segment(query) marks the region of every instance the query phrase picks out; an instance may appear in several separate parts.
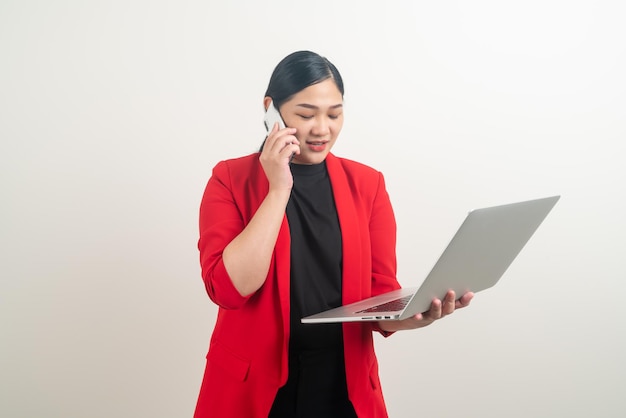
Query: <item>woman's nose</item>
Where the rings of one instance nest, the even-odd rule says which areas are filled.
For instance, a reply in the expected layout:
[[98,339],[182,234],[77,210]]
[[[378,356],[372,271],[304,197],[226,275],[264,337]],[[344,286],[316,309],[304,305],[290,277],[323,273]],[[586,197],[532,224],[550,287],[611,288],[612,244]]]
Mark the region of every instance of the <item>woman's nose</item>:
[[312,130],[313,135],[322,136],[327,135],[329,132],[329,122],[326,117],[321,116],[323,117],[316,118],[316,122]]

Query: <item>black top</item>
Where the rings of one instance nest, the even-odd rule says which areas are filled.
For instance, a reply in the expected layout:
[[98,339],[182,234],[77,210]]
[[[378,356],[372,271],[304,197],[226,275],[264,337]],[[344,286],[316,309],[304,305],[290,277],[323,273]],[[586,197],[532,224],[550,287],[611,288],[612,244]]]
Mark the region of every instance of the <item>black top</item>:
[[314,165],[305,165],[291,164],[291,169],[294,179],[292,193],[286,209],[291,235],[291,347],[297,350],[321,349],[341,346],[342,340],[341,324],[301,324],[300,318],[332,308],[340,306],[342,301],[342,244],[340,228],[330,182],[325,162]]
[[286,209],[291,235],[291,290],[290,299],[291,309],[290,324],[289,371],[287,383],[278,391],[268,418],[308,418],[333,417],[356,418],[356,413],[348,398],[343,347],[342,324],[301,324],[301,318],[328,309],[340,306],[342,301],[342,238],[330,181],[325,162],[317,165],[290,165],[295,183]]

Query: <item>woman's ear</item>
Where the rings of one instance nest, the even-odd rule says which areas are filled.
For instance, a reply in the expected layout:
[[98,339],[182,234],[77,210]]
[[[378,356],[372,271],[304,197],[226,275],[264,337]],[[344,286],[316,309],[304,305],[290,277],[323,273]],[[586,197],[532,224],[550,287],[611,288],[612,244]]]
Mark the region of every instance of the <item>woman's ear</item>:
[[265,112],[269,107],[270,103],[272,102],[272,98],[268,96],[265,96],[263,101]]

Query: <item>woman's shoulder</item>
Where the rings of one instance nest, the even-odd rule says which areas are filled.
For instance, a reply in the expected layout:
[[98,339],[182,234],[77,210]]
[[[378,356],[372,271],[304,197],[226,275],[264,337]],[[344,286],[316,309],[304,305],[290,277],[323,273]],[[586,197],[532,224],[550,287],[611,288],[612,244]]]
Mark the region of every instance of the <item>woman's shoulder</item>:
[[329,161],[338,165],[341,166],[344,171],[349,174],[354,174],[362,176],[367,176],[378,177],[382,174],[379,170],[363,163],[353,160],[329,154]]
[[239,157],[232,158],[219,161],[214,167],[214,171],[226,170],[228,171],[245,169],[246,168],[251,168],[259,164],[259,154],[260,153],[256,152],[251,154]]
[[233,187],[243,185],[252,180],[255,181],[265,177],[261,175],[262,171],[262,167],[259,160],[259,153],[257,152],[245,156],[222,160],[213,166],[211,178],[215,181],[221,182],[229,184]]

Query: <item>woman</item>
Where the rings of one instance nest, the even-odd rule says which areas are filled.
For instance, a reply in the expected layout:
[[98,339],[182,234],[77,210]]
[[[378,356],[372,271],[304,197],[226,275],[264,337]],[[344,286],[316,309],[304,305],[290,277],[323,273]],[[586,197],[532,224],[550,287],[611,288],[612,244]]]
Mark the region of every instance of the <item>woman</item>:
[[284,58],[274,70],[264,100],[265,109],[272,103],[279,111],[287,128],[272,127],[259,153],[218,163],[207,185],[201,205],[199,245],[203,279],[209,296],[220,307],[207,358],[207,365],[194,417],[387,417],[373,345],[372,330],[387,335],[397,330],[423,327],[469,303],[472,294],[463,295],[458,301],[451,291],[443,301],[435,300],[429,311],[403,321],[374,323],[300,324],[300,317],[399,288],[396,276],[396,224],[382,174],[364,165],[330,154],[343,125],[343,81],[335,66],[326,59],[310,51],[299,51]]

